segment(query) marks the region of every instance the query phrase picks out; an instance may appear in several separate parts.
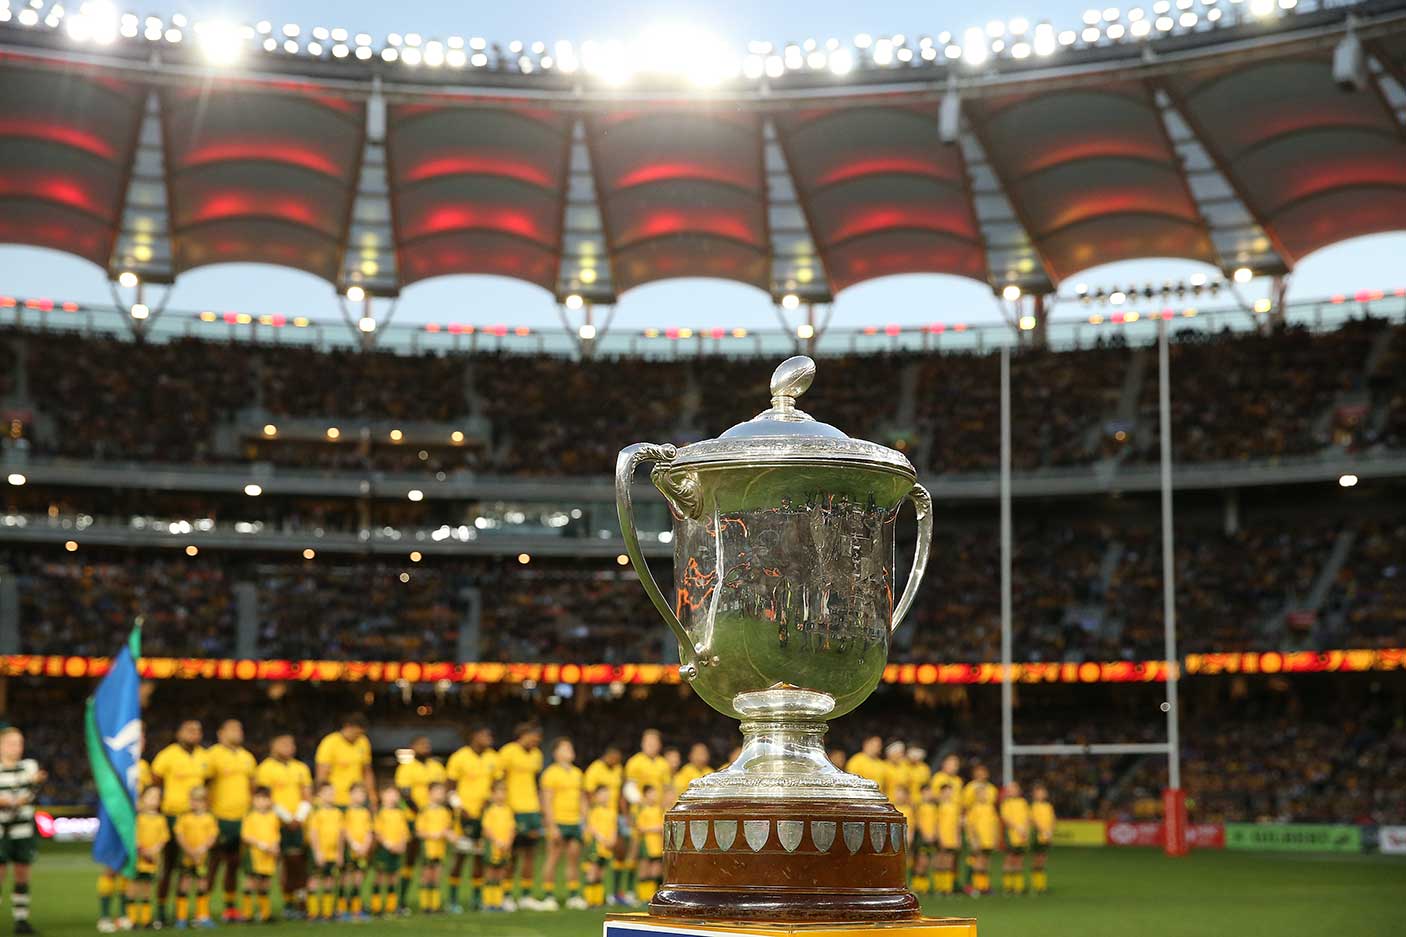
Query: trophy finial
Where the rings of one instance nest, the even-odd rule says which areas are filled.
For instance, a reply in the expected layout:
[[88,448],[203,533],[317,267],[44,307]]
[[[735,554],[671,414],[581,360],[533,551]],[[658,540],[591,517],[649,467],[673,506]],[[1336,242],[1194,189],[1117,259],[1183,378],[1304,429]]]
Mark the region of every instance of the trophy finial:
[[[811,385],[816,373],[816,364],[809,356],[799,355],[785,360],[776,368],[771,379],[770,388],[773,398],[785,398],[793,404],[795,399],[805,393]],[[773,406],[782,406],[774,400]]]

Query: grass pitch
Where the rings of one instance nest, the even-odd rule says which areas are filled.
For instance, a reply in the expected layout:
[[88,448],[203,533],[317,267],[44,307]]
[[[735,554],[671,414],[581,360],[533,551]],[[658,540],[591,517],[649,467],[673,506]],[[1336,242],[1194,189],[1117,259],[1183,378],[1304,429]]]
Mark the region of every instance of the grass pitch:
[[[1402,910],[1406,892],[1406,857],[1278,853],[1202,852],[1174,861],[1151,849],[1069,849],[1055,850],[1050,861],[1051,893],[1038,897],[929,900],[924,911],[935,916],[975,916],[980,937],[1176,937],[1183,935],[1302,937],[1369,937],[1406,934]],[[335,928],[372,937],[442,937],[467,934],[488,937],[597,937],[603,914],[592,910],[543,913],[439,915],[344,925],[279,923],[260,928],[237,924],[236,929],[303,937]],[[42,937],[76,937],[96,933],[95,869],[84,848],[47,846],[34,869],[34,923]],[[0,909],[0,937],[11,933],[9,909]]]

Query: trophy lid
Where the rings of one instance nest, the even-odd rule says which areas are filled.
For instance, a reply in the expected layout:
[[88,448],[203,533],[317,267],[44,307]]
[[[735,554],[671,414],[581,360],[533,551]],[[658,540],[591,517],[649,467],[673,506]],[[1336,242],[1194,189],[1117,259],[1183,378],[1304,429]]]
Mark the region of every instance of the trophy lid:
[[763,464],[770,465],[789,464],[842,463],[889,471],[915,479],[916,472],[910,461],[899,451],[868,441],[853,438],[834,426],[817,420],[796,406],[796,400],[808,390],[817,372],[815,361],[808,356],[794,356],[782,362],[774,372],[770,384],[771,406],[752,419],[736,425],[715,438],[680,447],[673,466],[715,466],[721,463]]

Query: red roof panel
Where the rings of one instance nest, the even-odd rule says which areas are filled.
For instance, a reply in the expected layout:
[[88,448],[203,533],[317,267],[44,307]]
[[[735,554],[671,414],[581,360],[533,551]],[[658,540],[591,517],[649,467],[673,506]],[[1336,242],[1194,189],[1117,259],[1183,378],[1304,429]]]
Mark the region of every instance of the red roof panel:
[[140,124],[143,95],[141,86],[78,70],[62,73],[12,59],[0,61],[0,166],[0,240],[64,250],[107,268],[120,222],[127,178]]

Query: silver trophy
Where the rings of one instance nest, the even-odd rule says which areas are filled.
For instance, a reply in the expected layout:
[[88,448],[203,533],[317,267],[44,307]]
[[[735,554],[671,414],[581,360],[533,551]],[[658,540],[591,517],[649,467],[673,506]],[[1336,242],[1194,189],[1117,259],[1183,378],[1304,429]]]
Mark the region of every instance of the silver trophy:
[[[742,755],[724,770],[692,782],[679,801],[885,801],[876,784],[835,768],[827,758],[822,741],[828,720],[852,711],[876,688],[886,665],[891,634],[909,611],[926,567],[932,534],[931,500],[903,453],[852,437],[798,409],[795,402],[811,385],[817,369],[812,359],[798,355],[780,364],[771,380],[771,408],[713,438],[686,446],[635,444],[621,451],[616,468],[617,508],[626,549],[649,597],[679,642],[681,673],[699,695],[716,710],[741,720],[744,740]],[[632,509],[632,479],[641,463],[654,463],[650,478],[668,502],[673,519],[674,577],[668,596],[653,579],[639,545]],[[917,509],[918,539],[906,585],[895,602],[894,530],[897,513],[906,500]]]

